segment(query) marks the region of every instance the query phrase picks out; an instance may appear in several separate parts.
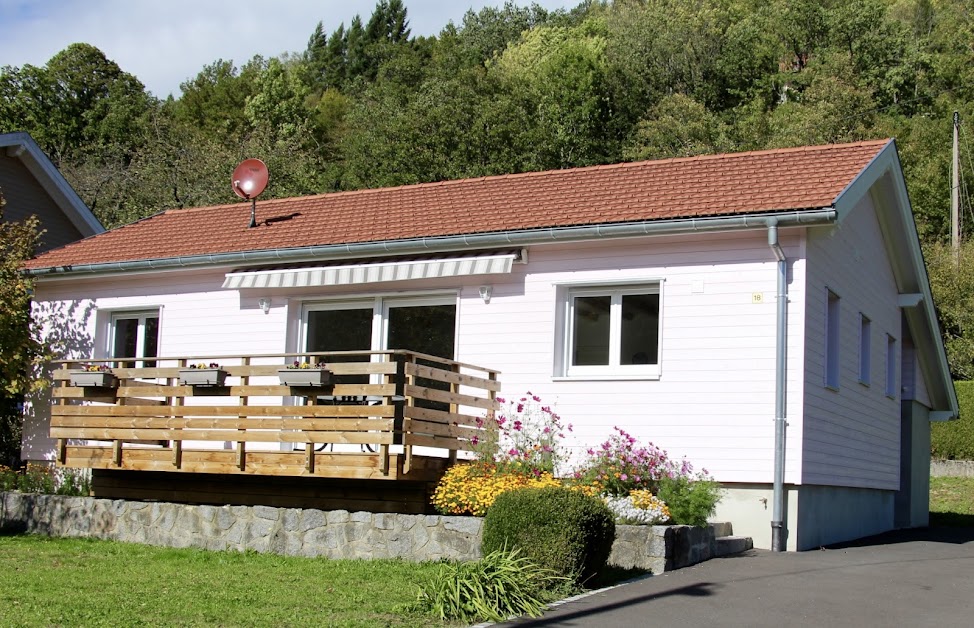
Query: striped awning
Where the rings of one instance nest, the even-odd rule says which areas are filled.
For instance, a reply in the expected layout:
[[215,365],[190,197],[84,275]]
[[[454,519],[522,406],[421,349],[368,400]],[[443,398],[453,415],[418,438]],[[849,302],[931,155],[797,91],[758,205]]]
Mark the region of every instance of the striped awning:
[[436,278],[510,273],[517,255],[512,253],[432,259],[416,259],[329,266],[245,271],[227,273],[222,287],[229,289],[262,288],[280,288],[348,285]]

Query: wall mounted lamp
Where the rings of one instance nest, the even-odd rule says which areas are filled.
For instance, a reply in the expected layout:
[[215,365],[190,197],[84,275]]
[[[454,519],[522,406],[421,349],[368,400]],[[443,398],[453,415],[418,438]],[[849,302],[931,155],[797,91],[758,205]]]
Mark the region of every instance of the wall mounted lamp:
[[479,291],[480,296],[484,302],[486,304],[490,302],[492,291],[492,286],[488,285],[480,286]]
[[266,314],[268,313],[271,305],[271,298],[259,298],[258,304],[262,311]]

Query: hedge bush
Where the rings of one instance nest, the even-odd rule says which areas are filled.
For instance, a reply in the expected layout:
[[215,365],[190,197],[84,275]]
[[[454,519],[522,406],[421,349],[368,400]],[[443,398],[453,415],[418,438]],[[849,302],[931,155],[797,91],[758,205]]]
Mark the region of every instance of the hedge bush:
[[578,584],[585,582],[604,567],[608,559],[615,535],[614,515],[602,500],[567,488],[547,487],[518,489],[500,494],[488,511],[483,524],[482,551],[486,554],[505,549],[519,549],[536,562],[539,566],[570,577]]
[[955,389],[957,393],[960,407],[960,417],[957,421],[933,423],[931,427],[931,454],[934,459],[963,460],[974,460],[974,381],[960,381],[955,383]]

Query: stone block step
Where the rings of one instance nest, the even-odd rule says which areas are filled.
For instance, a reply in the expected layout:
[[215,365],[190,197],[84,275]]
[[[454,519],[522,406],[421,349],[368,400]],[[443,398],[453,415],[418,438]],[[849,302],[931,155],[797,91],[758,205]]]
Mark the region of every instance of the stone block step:
[[751,537],[737,536],[720,536],[715,539],[716,543],[715,548],[715,557],[721,557],[740,553],[753,548],[753,541]]
[[733,526],[731,522],[710,522],[709,524],[714,530],[715,537],[733,536]]

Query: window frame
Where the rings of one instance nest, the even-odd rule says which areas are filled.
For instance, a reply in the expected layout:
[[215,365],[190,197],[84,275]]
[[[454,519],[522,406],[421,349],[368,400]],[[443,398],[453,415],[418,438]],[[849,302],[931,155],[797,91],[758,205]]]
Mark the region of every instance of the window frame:
[[841,297],[830,288],[826,288],[825,316],[824,325],[824,355],[823,374],[824,386],[829,389],[838,391],[840,386],[841,360]]
[[871,319],[860,311],[859,316],[859,355],[858,378],[859,383],[865,386],[870,386],[871,380]]
[[[108,310],[106,342],[104,350],[104,354],[107,358],[115,361],[116,366],[122,366],[128,362],[135,368],[155,367],[157,360],[149,360],[145,358],[157,358],[161,353],[162,307],[143,308],[128,310]],[[136,340],[136,355],[131,357],[125,356],[117,356],[115,350],[117,331],[116,325],[119,320],[130,320],[137,319]],[[145,355],[146,321],[150,318],[156,319],[156,351],[154,356]]]
[[[662,371],[661,367],[663,351],[663,279],[641,279],[627,282],[592,282],[555,285],[559,292],[557,301],[558,305],[555,367],[553,377],[554,381],[565,380],[632,379],[645,380],[659,379]],[[657,294],[659,304],[656,337],[657,350],[655,364],[621,364],[622,322],[622,297],[628,295],[642,295]],[[593,296],[610,296],[609,365],[572,365],[575,336],[575,298]]]
[[[309,300],[302,303],[298,352],[306,351],[308,339],[308,331],[309,311],[334,310],[370,309],[372,313],[372,322],[369,351],[382,351],[387,350],[389,315],[390,308],[401,307],[416,307],[442,305],[453,305],[455,308],[454,334],[454,355],[451,359],[455,360],[458,343],[458,330],[460,306],[458,302],[458,293],[454,291],[445,292],[440,291],[430,293],[359,296]],[[379,360],[379,356],[373,356],[373,361]]]

